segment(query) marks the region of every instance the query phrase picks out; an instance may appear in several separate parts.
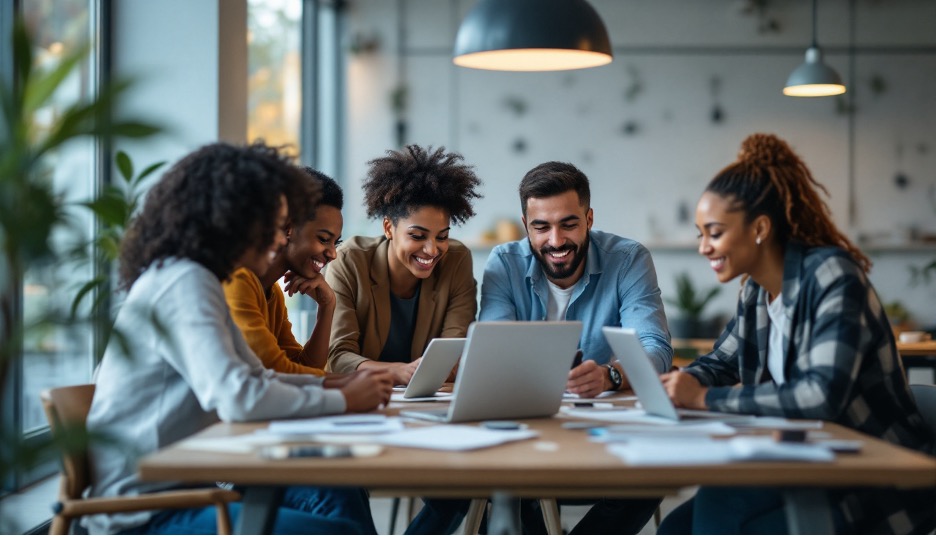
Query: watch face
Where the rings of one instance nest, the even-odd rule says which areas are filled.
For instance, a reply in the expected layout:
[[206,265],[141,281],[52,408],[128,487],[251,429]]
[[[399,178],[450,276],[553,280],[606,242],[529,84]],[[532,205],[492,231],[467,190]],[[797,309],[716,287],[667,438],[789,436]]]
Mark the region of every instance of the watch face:
[[609,372],[609,376],[613,386],[616,389],[621,385],[622,381],[621,373],[614,367],[612,365],[608,365]]

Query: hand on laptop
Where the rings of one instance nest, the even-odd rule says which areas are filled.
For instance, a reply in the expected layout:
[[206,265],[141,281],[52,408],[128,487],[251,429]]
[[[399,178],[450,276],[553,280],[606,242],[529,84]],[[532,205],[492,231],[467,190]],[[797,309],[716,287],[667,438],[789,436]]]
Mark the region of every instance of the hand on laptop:
[[673,402],[676,407],[692,409],[699,409],[704,410],[708,409],[705,400],[707,389],[701,385],[697,378],[688,373],[679,371],[661,374],[660,379],[669,397]]
[[419,364],[423,357],[421,357],[409,363],[394,363],[390,370],[393,376],[394,385],[408,385]]
[[389,403],[393,385],[393,376],[388,370],[365,370],[356,372],[353,377],[341,390],[346,402],[346,412],[366,412],[371,411],[382,405]]

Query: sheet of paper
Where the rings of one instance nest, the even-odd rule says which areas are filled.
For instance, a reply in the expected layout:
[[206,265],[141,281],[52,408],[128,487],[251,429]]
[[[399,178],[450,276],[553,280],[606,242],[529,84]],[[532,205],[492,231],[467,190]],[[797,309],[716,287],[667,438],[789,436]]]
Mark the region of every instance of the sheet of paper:
[[634,424],[620,424],[592,429],[588,432],[591,440],[597,442],[605,442],[609,443],[629,441],[636,437],[659,436],[671,437],[675,436],[691,438],[717,436],[732,436],[737,432],[734,428],[722,422],[714,421],[681,424],[677,426]]
[[463,425],[438,425],[415,428],[409,428],[404,431],[376,436],[375,441],[383,445],[437,450],[459,451],[474,450],[537,437],[538,433],[532,430],[491,430],[475,426]]
[[668,438],[660,437],[633,439],[625,443],[613,443],[608,445],[608,451],[632,465],[700,465],[750,461],[793,461],[823,463],[834,461],[835,456],[831,449],[821,445],[777,442],[770,437],[756,436],[747,436],[721,441],[709,439],[695,439],[688,445],[685,440],[674,437]]
[[178,445],[179,448],[190,450],[199,450],[226,453],[252,453],[255,449],[264,446],[282,444],[282,437],[269,435],[243,434],[244,435],[208,438],[192,438],[181,441]]
[[452,397],[452,393],[439,391],[434,394],[434,395],[423,397],[404,398],[403,392],[392,392],[390,400],[392,402],[400,402],[404,403],[415,402],[450,402]]
[[743,423],[731,423],[737,428],[771,429],[782,430],[814,430],[823,428],[823,422],[819,420],[791,420],[780,417],[755,417],[750,420]]
[[560,413],[565,416],[617,423],[654,424],[673,426],[680,425],[679,422],[659,417],[646,414],[644,410],[622,408],[618,409],[583,408],[568,407],[564,406],[560,408]]
[[[563,400],[570,400],[589,401],[612,397],[616,395],[616,391],[607,391],[600,393],[596,396],[591,398],[584,398],[577,394],[571,393],[566,391],[563,395]],[[628,401],[629,400],[635,400],[638,398],[634,396],[626,396],[622,397],[617,397],[616,400]]]
[[267,429],[271,434],[288,435],[337,434],[347,435],[352,434],[376,434],[396,432],[404,428],[402,420],[397,417],[389,417],[379,414],[363,414],[361,415],[344,415],[306,419],[272,421]]

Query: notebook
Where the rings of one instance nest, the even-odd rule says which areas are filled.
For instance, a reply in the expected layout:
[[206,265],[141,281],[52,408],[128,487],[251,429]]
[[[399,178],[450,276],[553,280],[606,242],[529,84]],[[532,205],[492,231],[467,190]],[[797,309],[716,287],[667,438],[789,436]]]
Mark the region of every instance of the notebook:
[[441,422],[461,422],[483,420],[544,417],[554,415],[559,408],[582,330],[582,322],[532,322],[503,321],[499,322],[475,322],[471,324],[453,392],[453,399],[448,408],[422,410],[402,411],[400,415]]
[[435,338],[430,341],[418,366],[404,392],[403,397],[407,398],[426,397],[434,395],[443,384],[461,356],[465,345],[466,338]]
[[676,409],[660,381],[658,372],[647,355],[635,331],[629,328],[611,327],[602,327],[603,332],[614,354],[621,365],[643,409],[647,414],[675,421],[690,419],[713,419],[729,422],[740,422],[752,420],[751,416],[707,411]]

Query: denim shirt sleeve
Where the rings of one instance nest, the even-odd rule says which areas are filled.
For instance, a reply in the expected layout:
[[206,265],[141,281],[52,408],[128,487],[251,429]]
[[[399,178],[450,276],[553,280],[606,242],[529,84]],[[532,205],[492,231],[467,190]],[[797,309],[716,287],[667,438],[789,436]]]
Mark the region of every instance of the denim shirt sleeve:
[[629,268],[619,271],[618,280],[621,326],[634,328],[638,332],[642,345],[659,373],[668,372],[672,365],[673,353],[654,265],[649,250],[640,245],[634,250]]
[[493,250],[489,257],[485,266],[482,282],[481,295],[481,304],[479,316],[480,321],[519,320],[517,309],[511,294],[511,282],[505,257],[498,247]]

